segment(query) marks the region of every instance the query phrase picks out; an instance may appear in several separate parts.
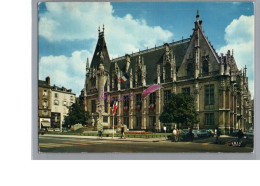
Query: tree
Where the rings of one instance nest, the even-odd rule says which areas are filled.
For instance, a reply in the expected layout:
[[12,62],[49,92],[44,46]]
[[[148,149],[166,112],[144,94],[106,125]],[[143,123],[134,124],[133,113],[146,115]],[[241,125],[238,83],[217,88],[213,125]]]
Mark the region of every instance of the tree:
[[72,125],[80,123],[81,124],[86,124],[88,119],[90,118],[90,116],[89,112],[84,110],[84,108],[80,105],[76,103],[74,103],[70,106],[68,116],[65,117],[65,126],[67,126],[67,127]]
[[166,124],[169,123],[175,123],[179,124],[180,123],[184,125],[192,127],[193,125],[194,124],[199,122],[199,115],[195,108],[194,101],[193,97],[187,94],[172,94],[169,100],[165,105],[163,111],[159,117],[160,121]]

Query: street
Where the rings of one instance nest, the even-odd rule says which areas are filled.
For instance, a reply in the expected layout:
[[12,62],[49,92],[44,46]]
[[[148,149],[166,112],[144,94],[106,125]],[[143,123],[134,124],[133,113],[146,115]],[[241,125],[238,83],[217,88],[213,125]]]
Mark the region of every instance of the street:
[[172,142],[162,138],[150,139],[133,139],[135,138],[128,139],[124,139],[116,138],[112,139],[103,137],[102,140],[95,136],[96,137],[87,136],[83,137],[79,136],[43,135],[43,136],[39,135],[39,152],[64,152],[68,153],[83,152],[121,152],[125,153],[136,152],[252,152],[253,150],[252,145],[245,139],[242,140],[248,144],[244,147],[235,147],[228,145],[237,138],[231,137],[226,137],[221,138],[222,144],[214,144],[215,138],[198,139],[193,142]]

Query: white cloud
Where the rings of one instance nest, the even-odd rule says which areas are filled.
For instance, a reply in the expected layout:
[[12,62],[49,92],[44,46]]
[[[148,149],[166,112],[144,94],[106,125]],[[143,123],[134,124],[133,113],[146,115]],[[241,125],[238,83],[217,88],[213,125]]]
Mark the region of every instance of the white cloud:
[[39,64],[39,78],[44,81],[45,77],[50,76],[51,80],[51,85],[63,86],[67,88],[68,89],[72,89],[72,92],[77,94],[78,96],[80,92],[84,87],[85,68],[87,56],[89,56],[92,54],[90,52],[86,50],[81,50],[83,51],[76,51],[71,54],[73,55],[69,57],[63,56],[65,55],[57,56],[49,56],[41,57]]
[[238,68],[242,68],[246,65],[248,69],[247,74],[249,78],[249,88],[253,97],[254,93],[254,86],[253,88],[254,82],[254,16],[245,16],[243,15],[238,18],[240,19],[235,19],[226,27],[225,32],[225,37],[226,45],[222,47],[217,50],[219,53],[227,53],[227,50],[234,50],[234,56],[238,66]]
[[39,25],[39,34],[51,42],[66,40],[87,39],[97,39],[98,35],[98,26],[105,25],[105,35],[110,55],[115,57],[123,55],[126,53],[136,52],[140,49],[145,49],[147,46],[152,47],[156,44],[161,44],[164,42],[171,41],[173,34],[169,30],[164,30],[158,26],[152,27],[148,25],[144,19],[135,19],[129,14],[127,14],[123,17],[118,17],[113,15],[113,8],[111,4],[107,2],[96,3],[64,2],[65,3],[57,2],[46,2],[46,6],[47,12],[40,16]]

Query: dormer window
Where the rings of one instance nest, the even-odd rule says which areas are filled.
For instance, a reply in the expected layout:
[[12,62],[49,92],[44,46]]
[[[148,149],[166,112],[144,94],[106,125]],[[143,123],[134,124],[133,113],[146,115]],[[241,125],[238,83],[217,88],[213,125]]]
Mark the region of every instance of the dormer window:
[[188,77],[192,77],[193,75],[193,67],[192,63],[189,63],[187,66],[187,75]]
[[207,60],[204,60],[202,64],[202,73],[204,74],[208,74],[209,70],[209,65]]
[[166,80],[171,78],[171,66],[168,62],[165,66],[165,78]]

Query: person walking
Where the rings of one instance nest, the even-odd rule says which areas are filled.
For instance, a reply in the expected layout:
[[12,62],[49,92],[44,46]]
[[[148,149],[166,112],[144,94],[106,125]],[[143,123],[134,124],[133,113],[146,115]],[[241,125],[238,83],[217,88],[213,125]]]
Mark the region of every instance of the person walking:
[[216,131],[216,143],[217,145],[220,141],[219,140],[219,138],[221,134],[221,132],[219,128],[217,128]]
[[182,131],[180,128],[178,131],[178,141],[181,141],[182,139],[181,135]]
[[177,130],[175,128],[172,133],[173,134],[172,137],[173,138],[172,141],[175,142],[176,142],[177,132]]
[[242,131],[242,129],[240,129],[237,134],[238,139],[237,140],[238,144],[239,143],[241,139],[242,139],[244,135]]
[[125,139],[125,130],[124,126],[122,127],[121,128],[121,139]]
[[97,124],[98,134],[99,138],[102,138],[103,127],[102,123],[98,117],[97,119]]

